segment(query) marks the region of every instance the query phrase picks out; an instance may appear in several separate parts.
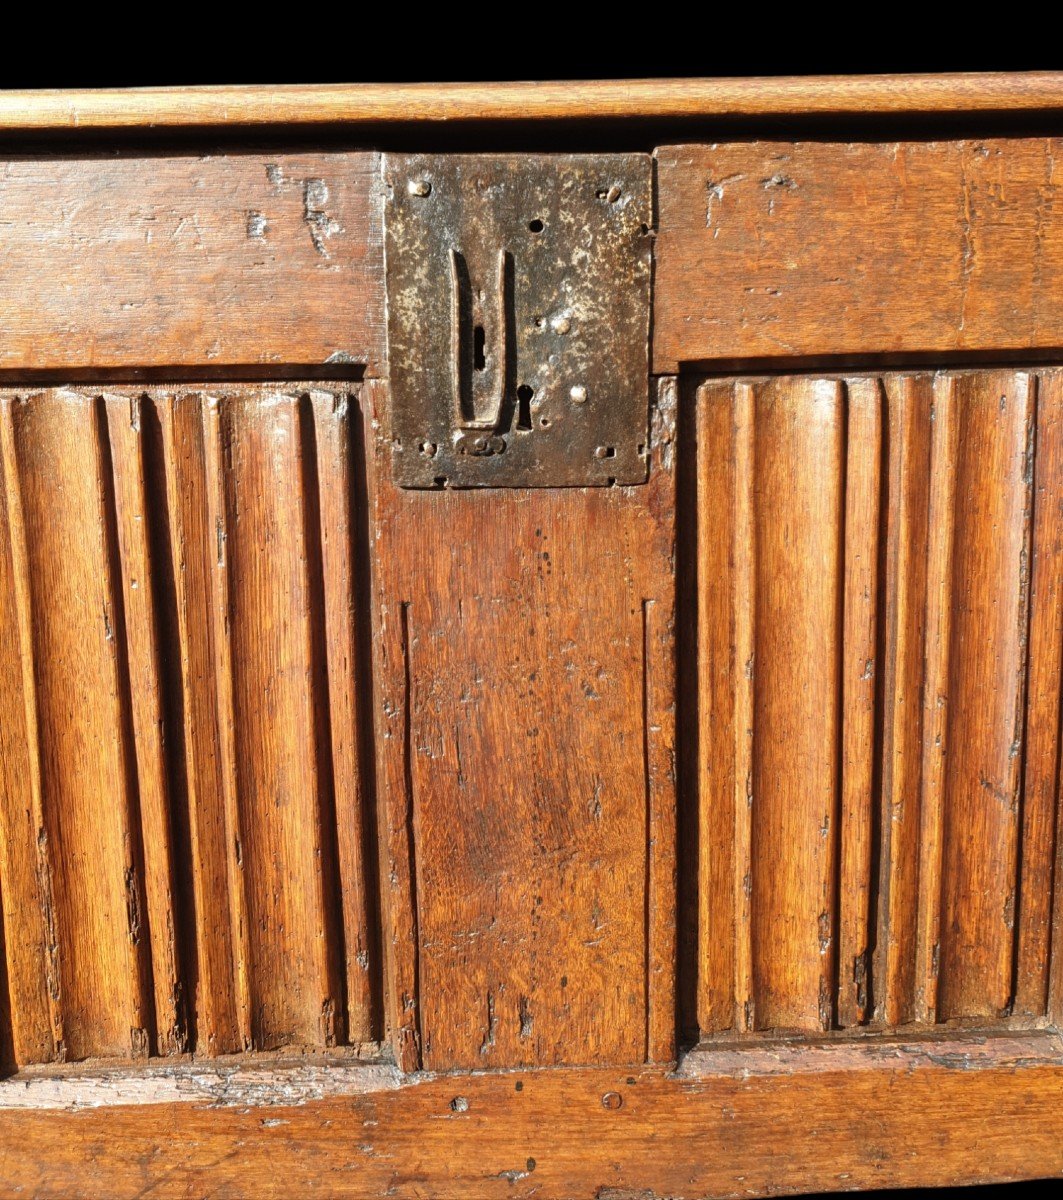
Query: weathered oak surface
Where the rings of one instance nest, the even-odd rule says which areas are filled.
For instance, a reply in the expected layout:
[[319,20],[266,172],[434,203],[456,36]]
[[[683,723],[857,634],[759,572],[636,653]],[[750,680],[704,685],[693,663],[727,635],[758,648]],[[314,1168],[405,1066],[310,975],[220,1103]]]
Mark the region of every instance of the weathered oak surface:
[[12,158],[0,163],[0,310],[3,314],[0,371],[42,370],[77,381],[94,372],[134,372],[152,368],[195,368],[201,378],[233,368],[264,370],[337,367],[379,369],[384,357],[383,252],[380,234],[379,157],[372,153],[237,154],[175,157]]
[[386,899],[390,1013],[403,1065],[442,1068],[668,1060],[674,1053],[674,617],[674,387],[666,380],[655,402],[650,483],[642,487],[412,491],[392,483],[383,385],[368,388],[378,447],[373,479],[377,732],[386,832]]
[[713,119],[739,117],[954,115],[968,113],[1045,113],[1063,109],[1063,73],[1043,71],[851,76],[814,76],[765,78],[645,79],[484,83],[430,83],[250,86],[29,91],[0,92],[0,130],[68,132],[131,129],[239,129],[327,126],[421,126],[426,136],[442,122],[490,122]]
[[699,745],[699,1014],[703,1032],[765,1030],[1046,1018],[1051,974],[1048,937],[1059,821],[1060,606],[1057,586],[1063,553],[1058,460],[1061,372],[990,370],[854,377],[781,376],[705,382],[696,396]]
[[[0,129],[53,138],[0,164],[0,1191],[11,1194],[692,1197],[979,1182],[1063,1174],[1063,856],[1059,790],[1063,644],[1063,257],[1058,140],[1030,135],[1063,101],[1063,75],[190,91],[0,97]],[[652,367],[648,482],[642,486],[406,491],[393,484],[378,153],[298,147],[301,126],[387,149],[382,129],[455,121],[456,139],[540,118],[593,151],[596,128],[635,142],[674,119],[657,154]],[[144,129],[149,121],[189,135],[148,152],[132,139],[73,155],[75,129]],[[748,122],[765,114],[831,120],[852,142],[782,142],[797,126]],[[269,140],[202,154],[190,130],[267,128]],[[740,118],[753,139],[685,146],[703,118]],[[945,140],[897,140],[881,120],[855,135],[855,117],[893,114]]]
[[1063,282],[1063,220],[1055,200],[1063,178],[1063,144],[1054,138],[939,142],[829,143],[760,141],[665,147],[658,151],[658,225],[653,368],[664,374],[681,363],[718,359],[798,359],[803,356],[905,355],[1055,349],[1063,345],[1063,319],[1055,299]]
[[6,973],[3,1058],[19,1064],[68,1059],[357,1043],[378,1038],[380,1002],[367,796],[371,772],[360,739],[366,679],[357,629],[369,617],[352,584],[365,513],[351,488],[349,461],[361,432],[356,399],[347,389],[223,387],[205,391],[59,389],[0,393],[0,581],[4,638],[0,647],[3,746],[0,858]]
[[336,1097],[308,1071],[297,1072],[289,1101],[278,1078],[271,1103],[254,1078],[245,1086],[207,1071],[186,1083],[192,1100],[154,1105],[112,1094],[103,1108],[0,1109],[0,1175],[9,1191],[48,1197],[104,1193],[115,1198],[141,1195],[147,1185],[156,1196],[288,1196],[297,1194],[456,1198],[557,1197],[604,1200],[665,1196],[681,1198],[972,1183],[1063,1172],[1063,1070],[1058,1037],[1034,1037],[995,1045],[887,1046],[869,1053],[843,1049],[691,1055],[679,1079],[661,1070],[564,1069],[422,1078],[399,1089],[378,1074],[369,1090]]

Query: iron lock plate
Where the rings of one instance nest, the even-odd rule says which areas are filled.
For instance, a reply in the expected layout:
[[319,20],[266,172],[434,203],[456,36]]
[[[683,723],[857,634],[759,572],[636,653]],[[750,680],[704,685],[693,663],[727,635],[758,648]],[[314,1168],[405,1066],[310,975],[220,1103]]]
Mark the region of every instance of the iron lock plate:
[[651,160],[641,155],[386,155],[384,217],[393,479],[404,488],[603,486],[646,482],[648,470],[649,351],[652,226]]

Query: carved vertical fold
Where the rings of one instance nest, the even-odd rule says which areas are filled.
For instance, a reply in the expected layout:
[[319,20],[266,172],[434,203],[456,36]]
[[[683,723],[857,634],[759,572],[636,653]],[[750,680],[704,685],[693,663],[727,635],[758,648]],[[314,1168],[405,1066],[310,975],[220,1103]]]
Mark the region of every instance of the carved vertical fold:
[[756,457],[756,394],[752,384],[739,383],[734,392],[734,514],[730,548],[734,571],[731,601],[734,610],[733,643],[734,715],[732,752],[734,756],[733,790],[734,838],[735,848],[731,883],[734,899],[734,973],[735,1029],[749,1031],[755,1023],[754,960],[752,917],[753,874],[752,856],[755,729],[757,538],[755,483]]
[[1063,371],[1047,369],[1038,375],[1035,443],[1032,551],[1030,570],[1029,670],[1027,687],[1025,747],[1014,1009],[1019,1016],[1042,1016],[1048,1008],[1049,962],[1053,903],[1053,876],[1058,844],[1061,679],[1063,675],[1063,407]]
[[218,528],[210,523],[203,403],[201,396],[159,394],[145,416],[158,424],[157,494],[165,492],[165,519],[161,539],[168,556],[160,555],[160,611],[171,668],[168,689],[171,778],[174,782],[177,860],[181,863],[176,885],[184,911],[183,959],[189,990],[195,1049],[203,1055],[229,1053],[243,1048],[245,1040],[237,1010],[230,892],[234,885],[236,851],[227,831],[216,680],[216,625],[214,621],[213,578],[220,549]]
[[929,1024],[936,1020],[941,934],[943,793],[948,761],[948,685],[953,605],[953,561],[956,473],[960,421],[954,376],[942,376],[934,379],[929,494],[927,554],[927,586],[923,696],[923,741],[917,927],[913,1019]]
[[358,510],[355,441],[360,435],[358,410],[352,397],[319,390],[311,394],[319,510],[324,635],[337,860],[345,952],[346,1020],[348,1041],[366,1041],[379,1037],[379,997],[374,930],[375,865],[369,858],[372,772],[364,733],[371,720],[364,683],[369,667],[365,647],[359,635],[359,614],[369,597],[369,578],[363,578],[365,564],[358,556],[359,526],[365,515]]
[[844,469],[844,401],[840,382],[795,379],[759,385],[756,398],[755,543],[755,648],[752,813],[752,943],[756,1028],[816,1028],[830,1026],[833,1006],[833,867],[839,773],[840,566]]
[[[377,747],[376,778],[378,802],[378,862],[382,935],[381,948],[385,1033],[391,1040],[399,1067],[405,1071],[417,1070],[422,1060],[419,997],[419,926],[412,784],[410,769],[410,680],[409,611],[404,596],[388,598],[376,572],[382,573],[385,565],[376,557],[372,599],[372,664],[374,729]],[[374,461],[367,473],[367,493],[374,551],[383,539],[393,535],[395,518],[388,515],[389,487]],[[382,419],[388,397],[387,384],[369,380],[361,391],[364,445],[374,447],[377,423]]]
[[1031,518],[1035,380],[1025,373],[985,372],[958,375],[955,386],[959,422],[952,577],[953,597],[948,699],[948,760],[943,795],[943,880],[938,1018],[1005,1015],[1011,1005],[1028,615],[1028,578]]
[[187,1035],[174,908],[170,791],[164,747],[164,703],[157,636],[156,604],[151,537],[151,510],[155,499],[149,494],[143,446],[144,397],[134,393],[104,397],[113,476],[119,561],[127,643],[128,684],[139,803],[140,827],[137,834],[141,847],[154,994],[156,1049],[160,1054],[179,1053],[187,1048]]
[[11,459],[20,487],[41,757],[41,791],[58,935],[64,1052],[71,1058],[148,1053],[154,1020],[143,888],[136,833],[138,818],[137,785],[131,738],[122,589],[117,568],[109,453],[101,406],[91,394],[47,392],[14,401],[11,408]]
[[844,540],[845,565],[843,602],[842,693],[842,779],[838,857],[838,977],[837,1020],[842,1027],[862,1024],[869,1016],[872,882],[876,772],[875,751],[876,693],[879,670],[876,634],[879,611],[879,532],[882,483],[882,459],[884,391],[877,379],[855,379],[848,383]]
[[843,514],[845,475],[845,400],[840,381],[800,380],[707,383],[698,391],[700,802],[699,1019],[704,1032],[780,1028],[823,1029],[834,1020],[835,863],[841,771],[840,678],[842,659]]
[[237,715],[234,691],[233,622],[229,560],[230,515],[227,500],[227,483],[232,470],[232,452],[222,399],[214,395],[201,396],[203,429],[207,535],[210,539],[209,575],[210,597],[209,617],[213,633],[211,682],[216,696],[217,725],[216,730],[221,805],[229,863],[228,911],[232,940],[235,1010],[240,1043],[246,1050],[255,1047],[255,1023],[252,1009],[250,928],[248,910],[248,871],[245,855],[237,755]]
[[678,405],[678,383],[673,377],[659,380],[651,420],[650,441],[657,475],[652,487],[654,522],[654,557],[662,566],[661,579],[656,580],[651,594],[642,598],[643,626],[643,718],[646,785],[645,838],[645,988],[646,1040],[644,1057],[647,1062],[667,1062],[676,1058],[677,1030],[677,845],[676,612],[675,589],[676,535],[676,452]]
[[233,397],[211,408],[224,469],[219,465],[220,516],[219,567],[224,575],[235,771],[248,960],[247,969],[252,1039],[258,1049],[297,1044],[335,1044],[341,997],[329,880],[333,868],[321,800],[331,786],[331,763],[324,760],[316,710],[326,711],[327,695],[320,693],[314,626],[324,615],[314,612],[303,437],[298,396],[264,393],[245,399]]
[[736,761],[736,698],[738,679],[744,670],[735,645],[736,588],[735,542],[736,472],[736,430],[734,388],[729,382],[712,382],[699,387],[696,404],[697,488],[699,508],[697,562],[699,759],[698,948],[697,1010],[699,1028],[706,1034],[731,1029],[735,1021],[736,940],[738,935],[735,880],[738,765]]
[[887,1024],[902,1024],[914,1018],[922,755],[922,706],[932,385],[929,377],[887,377],[885,540],[882,572],[885,603],[880,627],[882,675],[882,737],[879,905],[874,962],[876,1019]]
[[55,920],[41,792],[41,770],[24,527],[12,422],[13,398],[0,397],[0,709],[0,858],[10,1051],[16,1065],[52,1061],[62,1040]]

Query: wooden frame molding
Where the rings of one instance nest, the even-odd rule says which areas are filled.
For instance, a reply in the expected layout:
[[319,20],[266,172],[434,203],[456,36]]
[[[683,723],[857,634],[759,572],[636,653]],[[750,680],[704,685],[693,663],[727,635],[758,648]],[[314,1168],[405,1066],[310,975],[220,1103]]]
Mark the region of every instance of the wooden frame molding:
[[886,116],[973,113],[1040,113],[1063,111],[1063,72],[1035,72],[724,79],[679,79],[477,84],[454,83],[310,85],[0,92],[0,132],[202,128],[209,129],[296,125],[385,125],[572,120],[759,118],[794,116]]
[[1,164],[3,224],[0,239],[0,311],[4,312],[5,335],[0,346],[0,373],[24,383],[27,372],[44,372],[62,382],[92,378],[194,371],[202,378],[305,378],[308,369],[338,378],[381,371],[385,356],[382,246],[380,242],[379,157],[376,153],[245,154],[155,157],[146,172],[143,158],[122,156],[87,159],[40,156],[11,159]]
[[153,1085],[162,1104],[139,1082],[88,1073],[55,1084],[16,1079],[0,1085],[0,1136],[0,1178],[9,1193],[62,1196],[104,1193],[115,1198],[140,1196],[147,1182],[156,1197],[235,1195],[283,1197],[314,1188],[336,1197],[438,1197],[442,1200],[563,1197],[573,1200],[626,1200],[651,1196],[698,1197],[992,1182],[1063,1171],[1058,1112],[1063,1098],[1063,1048],[1057,1035],[992,1040],[964,1038],[943,1045],[911,1043],[691,1054],[676,1074],[665,1069],[571,1069],[412,1077],[401,1088],[387,1071],[367,1066],[356,1087],[349,1070],[335,1072],[345,1086],[337,1093],[328,1070],[306,1066],[268,1077],[224,1069],[167,1067]]
[[1063,326],[1055,300],[1063,275],[1063,226],[1051,216],[1052,199],[1060,185],[1063,144],[1056,138],[979,138],[909,142],[759,141],[663,147],[657,151],[659,224],[654,335],[654,371],[670,374],[682,361],[781,360],[797,364],[811,358],[860,361],[862,356],[890,354],[940,365],[943,356],[1056,351],[1063,345]]

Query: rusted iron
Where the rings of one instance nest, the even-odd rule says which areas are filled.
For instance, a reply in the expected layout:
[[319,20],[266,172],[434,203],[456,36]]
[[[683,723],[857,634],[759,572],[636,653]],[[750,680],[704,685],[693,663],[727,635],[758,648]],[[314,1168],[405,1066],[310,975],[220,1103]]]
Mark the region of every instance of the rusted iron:
[[647,478],[651,253],[651,162],[645,155],[389,155],[384,159],[386,272],[394,480],[404,487],[577,486],[643,483]]

